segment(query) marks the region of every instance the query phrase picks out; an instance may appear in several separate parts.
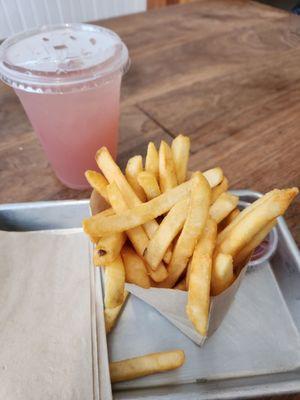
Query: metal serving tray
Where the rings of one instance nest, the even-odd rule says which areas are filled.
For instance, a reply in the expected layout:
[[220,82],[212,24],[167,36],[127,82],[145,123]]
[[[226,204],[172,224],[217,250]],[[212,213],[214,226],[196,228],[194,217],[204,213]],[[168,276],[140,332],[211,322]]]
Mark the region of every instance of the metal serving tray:
[[[142,397],[149,399],[203,399],[229,399],[253,397],[267,395],[300,392],[300,368],[294,371],[273,374],[225,379],[203,379],[195,383],[126,390],[119,390],[114,393],[114,399],[138,399]],[[89,200],[73,201],[54,201],[0,205],[0,230],[20,231],[58,229],[81,227],[81,220],[89,214]],[[289,312],[298,330],[300,330],[300,258],[298,249],[283,219],[279,218],[278,226],[279,240],[278,248],[271,262],[271,267]],[[259,193],[245,190],[231,191],[238,195],[242,201],[252,202],[260,197]]]

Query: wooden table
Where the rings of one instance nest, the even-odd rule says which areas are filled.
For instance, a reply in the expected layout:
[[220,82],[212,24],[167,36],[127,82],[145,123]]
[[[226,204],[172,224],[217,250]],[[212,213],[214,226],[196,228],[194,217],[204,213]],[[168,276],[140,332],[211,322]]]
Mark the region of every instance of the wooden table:
[[[288,14],[251,1],[233,0],[204,0],[185,5],[173,6],[145,13],[107,20],[101,24],[118,32],[129,47],[132,64],[130,71],[124,78],[122,93],[122,108],[120,132],[119,161],[123,167],[128,157],[134,154],[144,154],[147,141],[152,140],[159,142],[162,138],[169,140],[181,131],[192,138],[191,168],[205,169],[218,165],[223,168],[231,183],[231,188],[247,188],[264,192],[275,187],[285,187],[300,184],[300,36],[293,34]],[[55,177],[32,131],[31,127],[17,98],[11,89],[1,84],[0,89],[0,203],[89,197],[89,191],[76,191],[65,188]],[[298,199],[287,212],[287,221],[296,240],[300,243],[300,231],[296,225],[299,221],[300,203]],[[300,399],[300,394],[280,399]]]

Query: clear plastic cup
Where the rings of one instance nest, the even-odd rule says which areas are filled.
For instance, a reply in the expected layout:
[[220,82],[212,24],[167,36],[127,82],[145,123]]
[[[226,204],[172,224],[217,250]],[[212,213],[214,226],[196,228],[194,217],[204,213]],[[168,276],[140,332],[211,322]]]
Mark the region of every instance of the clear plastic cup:
[[20,99],[33,127],[58,178],[66,185],[72,188],[80,189],[88,187],[84,174],[85,170],[96,168],[95,151],[102,146],[107,146],[112,155],[116,157],[118,138],[119,111],[121,79],[129,64],[128,50],[117,34],[105,28],[86,24],[62,24],[64,25],[47,26],[19,34],[4,41],[0,48],[0,78],[13,88]]

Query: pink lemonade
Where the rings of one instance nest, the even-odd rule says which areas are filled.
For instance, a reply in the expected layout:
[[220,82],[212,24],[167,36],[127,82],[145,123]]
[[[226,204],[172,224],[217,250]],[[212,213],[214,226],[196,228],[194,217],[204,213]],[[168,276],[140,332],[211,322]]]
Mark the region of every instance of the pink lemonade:
[[89,187],[84,175],[87,169],[98,169],[95,160],[96,150],[105,145],[115,158],[117,152],[119,115],[119,105],[121,74],[117,75],[114,79],[102,86],[83,91],[60,94],[39,94],[16,90],[19,97],[35,131],[39,138],[47,156],[58,178],[66,185],[73,188],[80,189]]
[[81,189],[89,187],[83,173],[88,169],[96,169],[95,153],[102,146],[106,146],[114,157],[117,155],[120,91],[122,76],[128,65],[128,51],[125,45],[115,33],[102,27],[83,24],[67,24],[45,27],[20,34],[5,41],[0,47],[0,78],[13,87],[20,99],[30,121],[57,176],[67,187]]

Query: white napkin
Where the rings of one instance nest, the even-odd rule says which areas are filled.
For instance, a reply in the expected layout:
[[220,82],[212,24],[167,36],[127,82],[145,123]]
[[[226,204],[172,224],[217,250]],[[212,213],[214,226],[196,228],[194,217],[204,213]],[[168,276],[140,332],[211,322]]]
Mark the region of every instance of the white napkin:
[[[89,241],[82,232],[69,230],[60,232],[0,232],[0,388],[0,399],[11,400],[51,400],[55,399],[64,400],[107,399],[111,398],[111,392],[108,371],[103,371],[107,378],[103,388],[99,383],[100,375],[98,368],[98,352],[99,340],[96,333],[99,324],[103,326],[103,321],[96,320],[96,313],[94,271],[91,262]],[[107,362],[106,348],[102,349],[103,362]],[[103,339],[106,347],[105,332]],[[101,305],[98,297],[97,304]]]

